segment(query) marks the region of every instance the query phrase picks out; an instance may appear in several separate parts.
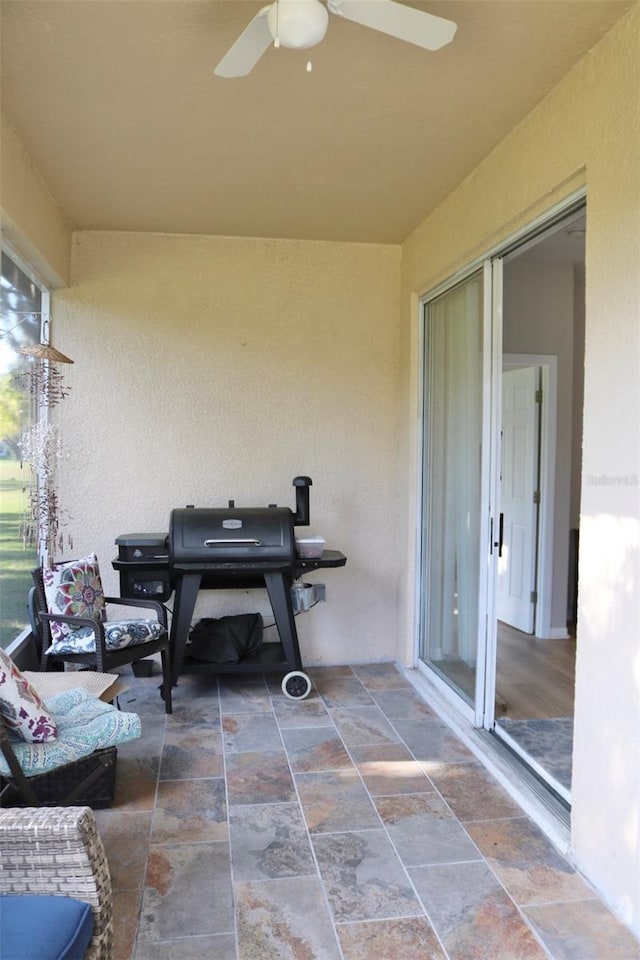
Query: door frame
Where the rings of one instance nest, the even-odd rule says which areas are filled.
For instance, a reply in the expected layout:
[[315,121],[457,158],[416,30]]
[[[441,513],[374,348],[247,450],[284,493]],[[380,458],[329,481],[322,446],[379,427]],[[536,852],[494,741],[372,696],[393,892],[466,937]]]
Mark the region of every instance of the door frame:
[[540,501],[538,519],[538,546],[536,564],[537,601],[534,636],[543,639],[563,639],[567,633],[551,629],[551,619],[553,576],[553,553],[555,498],[556,444],[557,420],[557,357],[552,355],[524,354],[503,354],[502,361],[503,370],[524,366],[535,366],[541,369],[542,406],[541,411],[539,449],[539,479]]
[[418,603],[415,624],[415,665],[454,707],[477,727],[481,727],[486,713],[485,691],[495,685],[496,629],[493,549],[489,545],[497,534],[497,480],[499,473],[499,448],[494,431],[500,421],[499,410],[501,390],[502,324],[502,258],[482,257],[419,299],[421,375],[419,381],[419,494],[417,514],[417,554],[415,588],[415,598],[421,597],[422,579],[425,561],[422,532],[426,518],[424,514],[424,492],[426,479],[425,456],[425,368],[426,321],[429,303],[482,269],[483,277],[482,355],[483,359],[481,481],[478,549],[480,553],[478,604],[478,628],[475,684],[473,705],[466,702],[461,695],[420,658],[425,604],[423,600]]
[[[495,608],[495,572],[489,537],[489,562],[480,568],[486,571],[483,619],[486,615],[482,664],[478,660],[478,672],[484,679],[484,696],[480,695],[479,678],[477,676],[475,709],[471,708],[454,689],[443,681],[420,657],[423,622],[422,577],[424,560],[422,549],[424,470],[424,313],[427,302],[450,289],[458,282],[483,266],[486,278],[488,269],[499,282],[492,284],[494,299],[492,310],[499,318],[492,354],[496,381],[494,385],[494,403],[491,415],[494,437],[490,452],[495,464],[499,455],[500,411],[495,408],[501,401],[502,344],[502,262],[511,255],[539,241],[540,236],[576,212],[576,217],[583,209],[587,199],[586,187],[581,187],[496,244],[488,247],[485,252],[433,287],[423,289],[418,296],[416,318],[418,329],[419,359],[418,394],[420,414],[417,419],[416,489],[418,493],[415,513],[416,521],[413,639],[414,643],[413,665],[436,689],[458,714],[472,722],[476,728],[493,729],[495,722],[495,698],[497,639]],[[480,511],[489,528],[497,523],[499,510],[498,473],[494,468],[491,488]],[[545,387],[545,366],[548,370],[547,393],[557,401],[557,358],[545,357],[543,364],[543,391]],[[555,421],[551,430],[547,430],[547,455],[544,466],[545,479],[555,475],[555,442],[551,448],[550,437],[555,435]],[[550,564],[546,564],[541,584],[546,607],[550,610],[551,576]],[[553,512],[549,508],[545,512],[545,547],[549,540],[549,523],[553,529]],[[541,618],[552,638],[557,637],[548,624]],[[556,359],[554,380],[553,375],[554,359]],[[485,382],[485,390],[492,387]],[[496,364],[496,353],[501,361]]]

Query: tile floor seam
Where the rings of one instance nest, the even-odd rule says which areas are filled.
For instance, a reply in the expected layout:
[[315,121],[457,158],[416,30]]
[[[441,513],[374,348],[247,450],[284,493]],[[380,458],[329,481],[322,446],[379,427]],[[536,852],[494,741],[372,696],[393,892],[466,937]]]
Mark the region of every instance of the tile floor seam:
[[175,783],[190,783],[214,780],[226,780],[225,775],[213,777],[188,777],[183,778],[173,777],[165,779],[162,779],[158,782],[164,784]]
[[[270,690],[271,700],[284,751],[286,757],[301,818],[305,831],[316,873],[316,877],[321,891],[327,916],[331,925],[340,957],[345,960],[337,930],[333,912],[315,850],[310,829],[305,814],[296,779],[283,734],[283,729],[280,725],[275,708],[273,695]],[[238,960],[241,960],[239,953],[239,941],[237,941]],[[340,732],[336,731],[338,737]]]
[[221,740],[222,763],[225,782],[225,796],[228,831],[229,859],[229,877],[233,915],[233,931],[235,942],[235,958],[239,960],[240,936],[238,916],[239,912],[236,895],[236,881],[234,877],[234,864],[233,847],[231,833],[231,806],[229,794],[229,785],[227,763],[227,751],[225,741],[223,725],[224,721],[222,707],[221,678],[217,675],[215,679],[219,711],[219,720]]
[[[337,735],[341,742],[365,791],[371,805],[376,812],[380,823],[380,827],[361,830],[336,831],[319,833],[314,835],[325,837],[336,835],[347,835],[358,833],[378,832],[382,829],[407,880],[418,904],[422,907],[422,914],[415,914],[411,916],[421,916],[426,919],[439,944],[444,952],[444,946],[428,915],[413,883],[379,812],[376,807],[374,799],[365,782],[361,772],[334,718],[331,714],[331,710],[325,702],[319,690],[318,695],[323,702]],[[327,897],[325,884],[318,864],[313,841],[313,836],[309,830],[312,847],[323,888]],[[329,904],[330,914],[338,942],[340,943],[337,927],[338,923]],[[367,743],[366,746],[386,745],[390,742],[386,740],[379,743]],[[386,721],[387,719],[382,710],[375,704],[382,718]],[[405,743],[400,736],[398,742]],[[445,952],[446,960],[449,960],[449,955]],[[343,707],[334,709],[347,709]],[[393,731],[398,736],[398,731]],[[366,922],[372,922],[369,918]],[[353,922],[364,922],[361,920]]]
[[376,924],[379,923],[386,923],[390,921],[401,919],[424,919],[424,912],[418,912],[414,914],[407,914],[400,917],[393,916],[385,917],[378,917],[365,920],[360,919],[350,920],[344,920],[336,921],[336,927],[345,927],[357,925],[364,923]]
[[[478,852],[478,860],[472,861],[460,861],[472,863],[482,862],[494,876],[530,933],[539,941],[539,937],[531,924],[495,873],[488,861],[473,839],[465,829],[465,822],[461,820],[438,789],[437,785],[431,780],[426,771],[422,768],[425,776],[432,784],[435,792],[446,806],[453,818],[464,831]],[[390,833],[383,821],[385,832],[397,858],[403,869],[407,878],[442,949],[448,958],[449,955],[424,901],[421,897],[409,872],[409,868],[402,859]],[[399,742],[407,748],[416,761],[420,763],[411,749],[393,723],[391,719],[379,708],[384,717],[399,738]],[[543,944],[542,946],[550,960],[554,959]],[[375,805],[375,801],[363,781],[365,788],[369,794],[370,799]],[[525,817],[502,818],[504,819],[529,819]],[[355,763],[347,745],[345,745],[351,759]],[[367,744],[367,746],[375,746],[375,744]],[[419,865],[412,864],[411,868]],[[446,865],[452,864],[448,860]]]
[[[389,840],[390,840],[386,826],[377,808],[373,797],[355,760],[348,745],[344,740],[338,728],[336,728],[337,734],[352,764],[354,769],[358,776],[361,784],[370,802],[378,817],[381,826],[385,831]],[[367,744],[367,746],[376,746],[376,744]],[[393,848],[397,855],[397,851],[393,845]]]
[[[535,935],[534,927],[523,912],[526,907],[543,905],[535,901],[530,901],[526,903],[519,903],[514,896],[510,892],[500,876],[497,869],[493,867],[489,861],[488,857],[483,854],[482,855],[489,868],[512,901],[523,916],[525,921]],[[526,814],[522,817],[506,818],[496,818],[495,820],[481,821],[466,821],[462,823],[463,828],[472,823],[490,823],[507,822],[515,820],[522,820],[529,823],[534,823]],[[549,902],[559,905],[574,903],[580,903],[596,899],[594,895],[586,897],[575,897],[569,896]],[[567,864],[570,875],[577,877],[588,887],[590,886],[581,876],[569,862],[566,858],[558,854],[561,861]]]
[[434,791],[444,804],[453,817],[462,825],[462,822],[452,807],[428,773],[424,768],[423,763],[437,762],[444,766],[465,761],[420,761],[416,754],[406,742],[402,734],[398,731],[393,722],[394,719],[408,719],[399,717],[393,718],[387,717],[388,721],[412,757],[416,763],[418,763],[423,773],[432,786]]
[[440,860],[435,860],[409,864],[407,869],[438,866],[455,866],[467,864],[476,864],[483,861],[486,862],[484,857],[480,854],[477,858],[473,859],[468,858],[464,859],[448,860],[444,861]]
[[[542,951],[546,954],[547,960],[557,960],[556,955],[551,950],[543,941],[541,937],[532,924],[528,922],[526,917],[521,913],[523,912],[519,910],[520,915],[526,924],[535,941],[540,947]],[[575,960],[580,960],[580,958],[575,958]]]
[[204,840],[190,839],[182,841],[181,840],[163,841],[158,841],[150,844],[150,847],[154,847],[171,848],[189,846],[207,846],[228,845],[228,841],[224,840],[202,839]]
[[[547,956],[547,960],[556,960],[547,946],[543,943],[535,930],[524,915],[517,904],[504,888],[497,877],[498,884],[506,895],[526,928],[530,932]],[[427,915],[429,915],[426,905],[418,893],[419,898]],[[482,860],[491,873],[493,873],[490,866],[482,856]],[[451,866],[455,864],[447,863],[445,864],[438,864],[438,866]],[[480,861],[466,861],[470,863],[476,863]],[[437,928],[432,924],[432,925],[437,935]]]
[[276,806],[280,807],[285,806],[292,806],[296,807],[299,806],[296,799],[284,801],[270,801],[267,803],[252,802],[233,804],[232,808],[234,812],[245,810],[255,807],[266,808]]
[[[485,855],[481,853],[483,861],[490,872],[494,877],[498,885],[503,891],[512,904],[526,927],[545,952],[550,960],[556,960],[548,946],[542,942],[533,925],[525,915],[521,907],[507,888],[502,880]],[[517,820],[522,818],[513,818]],[[464,823],[462,825],[464,829]]]
[[315,776],[314,775],[325,773],[335,773],[339,774],[344,773],[350,768],[342,767],[330,767],[324,768],[317,770],[311,770],[293,771],[294,777]]
[[[425,916],[445,956],[446,960],[450,960],[450,956],[449,952],[446,948],[444,940],[430,913],[426,904],[420,894],[409,871],[409,866],[404,864],[396,849],[396,854],[403,867],[418,901],[422,907]],[[479,862],[477,861],[462,861],[465,862]],[[390,841],[393,843],[391,836]],[[412,865],[412,868],[416,865]]]
[[[450,955],[446,948],[441,936],[435,925],[423,900],[420,896],[407,867],[401,857],[386,824],[378,812],[385,834],[404,873],[418,903],[422,908],[423,914],[444,955],[445,960],[450,960]],[[399,738],[399,742],[413,755],[403,738],[391,723],[390,719],[385,714],[385,718]],[[375,799],[369,790],[360,773],[360,778],[373,806],[377,810]],[[348,746],[344,744],[346,750],[356,769],[360,772]],[[429,777],[425,774],[426,779],[431,782],[435,792],[436,789]],[[375,746],[375,744],[367,744],[367,746]]]
[[529,816],[524,812],[521,816],[505,817],[489,817],[474,819],[468,819],[460,822],[466,824],[470,824],[493,823],[514,821],[521,820],[527,821],[531,823],[533,822]]
[[531,907],[561,906],[571,904],[576,904],[592,902],[600,902],[598,896],[592,895],[587,897],[577,898],[568,897],[560,899],[533,901],[528,901],[517,905],[524,911],[525,910]]
[[147,885],[147,875],[149,868],[149,860],[152,848],[153,824],[158,805],[158,796],[162,763],[166,741],[167,727],[166,712],[162,720],[162,735],[160,739],[160,746],[157,770],[153,795],[153,803],[149,825],[145,863],[138,892],[136,911],[136,922],[133,940],[132,957],[136,953],[140,923],[144,902],[144,897]]

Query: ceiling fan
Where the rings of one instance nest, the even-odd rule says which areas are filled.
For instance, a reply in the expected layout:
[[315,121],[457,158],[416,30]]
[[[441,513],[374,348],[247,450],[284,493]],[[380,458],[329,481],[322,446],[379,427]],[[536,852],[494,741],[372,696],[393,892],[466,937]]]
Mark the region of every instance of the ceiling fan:
[[215,68],[215,75],[228,78],[246,76],[254,67],[270,45],[296,49],[309,48],[321,42],[327,30],[330,12],[346,19],[429,50],[436,50],[453,40],[457,27],[454,22],[416,9],[393,0],[326,0],[326,5],[319,0],[275,0],[260,10]]

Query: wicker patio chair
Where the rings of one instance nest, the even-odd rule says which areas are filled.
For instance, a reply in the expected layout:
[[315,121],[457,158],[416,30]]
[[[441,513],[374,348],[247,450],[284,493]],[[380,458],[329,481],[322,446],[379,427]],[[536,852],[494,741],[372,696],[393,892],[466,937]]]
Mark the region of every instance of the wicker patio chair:
[[97,808],[110,807],[114,795],[117,758],[117,750],[115,746],[104,749],[98,749],[89,755],[42,774],[26,777],[14,752],[14,745],[4,720],[0,715],[0,749],[8,768],[8,774],[0,774],[0,808],[15,806],[57,806],[77,803]]
[[[165,713],[172,714],[172,686],[167,611],[162,603],[149,599],[129,599],[117,597],[103,597],[107,605],[141,608],[152,611],[162,627],[162,633],[158,638],[118,648],[110,647],[104,634],[109,623],[93,616],[66,616],[49,613],[42,569],[37,567],[31,572],[34,585],[29,594],[28,608],[32,631],[41,655],[41,669],[47,671],[56,663],[67,662],[82,667],[88,667],[99,672],[110,672],[124,665],[134,663],[159,652],[161,656],[163,680],[160,690],[165,704]],[[88,627],[94,634],[95,642],[93,650],[80,652],[48,653],[52,640],[51,623],[65,624],[75,630]]]
[[91,809],[87,807],[5,809],[0,811],[0,894],[23,895],[57,895],[71,897],[91,905],[94,922],[93,936],[84,960],[111,960],[113,932],[112,893],[110,874],[102,841]]
[[[45,742],[28,742],[16,732],[15,716],[19,708],[9,699],[12,691],[6,692],[7,668],[4,668],[5,687],[0,684],[0,807],[24,806],[29,807],[75,805],[101,808],[110,806],[114,796],[117,758],[117,745],[140,736],[141,724],[137,714],[120,710],[100,699],[83,686],[81,676],[74,688],[66,689],[67,684],[60,684],[61,689],[41,704],[48,720],[55,725],[56,734]],[[12,676],[15,687],[28,681],[4,654],[4,658],[19,677]],[[44,683],[42,688],[50,690],[54,686]],[[56,679],[71,676],[53,674]],[[93,675],[97,680],[105,675]],[[101,684],[87,684],[96,688]]]

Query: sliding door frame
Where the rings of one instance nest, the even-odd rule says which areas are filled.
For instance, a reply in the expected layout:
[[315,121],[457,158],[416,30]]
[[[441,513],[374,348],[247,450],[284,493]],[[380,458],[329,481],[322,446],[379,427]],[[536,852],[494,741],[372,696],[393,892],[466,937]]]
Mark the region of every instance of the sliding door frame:
[[[500,391],[500,371],[496,361],[501,355],[501,281],[501,264],[483,257],[420,300],[420,342],[421,355],[419,441],[419,470],[418,551],[416,586],[419,613],[416,624],[416,664],[421,671],[425,671],[447,700],[452,701],[474,726],[483,726],[487,705],[487,685],[492,686],[491,665],[493,661],[493,685],[495,685],[495,666],[496,628],[493,606],[487,608],[487,598],[494,595],[493,582],[495,566],[492,539],[497,536],[498,524],[492,513],[496,500],[497,471],[499,467],[499,450],[496,454],[495,432],[496,390]],[[426,355],[428,312],[429,303],[481,271],[483,276],[482,333],[482,406],[479,527],[478,547],[479,555],[478,615],[476,662],[473,705],[468,703],[420,657],[425,630],[425,601],[422,588],[426,560],[422,532],[429,519],[426,515],[426,487],[428,476],[425,409],[426,389]]]
[[[495,701],[497,646],[496,582],[499,539],[501,395],[502,391],[502,327],[503,261],[506,256],[529,242],[534,243],[540,235],[582,208],[586,202],[586,188],[581,188],[545,212],[459,271],[420,297],[418,308],[420,367],[418,395],[419,407],[417,449],[417,490],[420,496],[417,504],[414,645],[414,665],[456,710],[476,727],[492,731],[495,725]],[[425,351],[426,343],[425,320],[428,303],[477,272],[482,267],[484,276],[483,426],[482,483],[480,514],[480,541],[486,545],[486,561],[480,566],[478,650],[474,707],[472,707],[420,657],[424,626],[424,598],[422,594],[425,561],[423,540],[426,473],[425,464]]]

